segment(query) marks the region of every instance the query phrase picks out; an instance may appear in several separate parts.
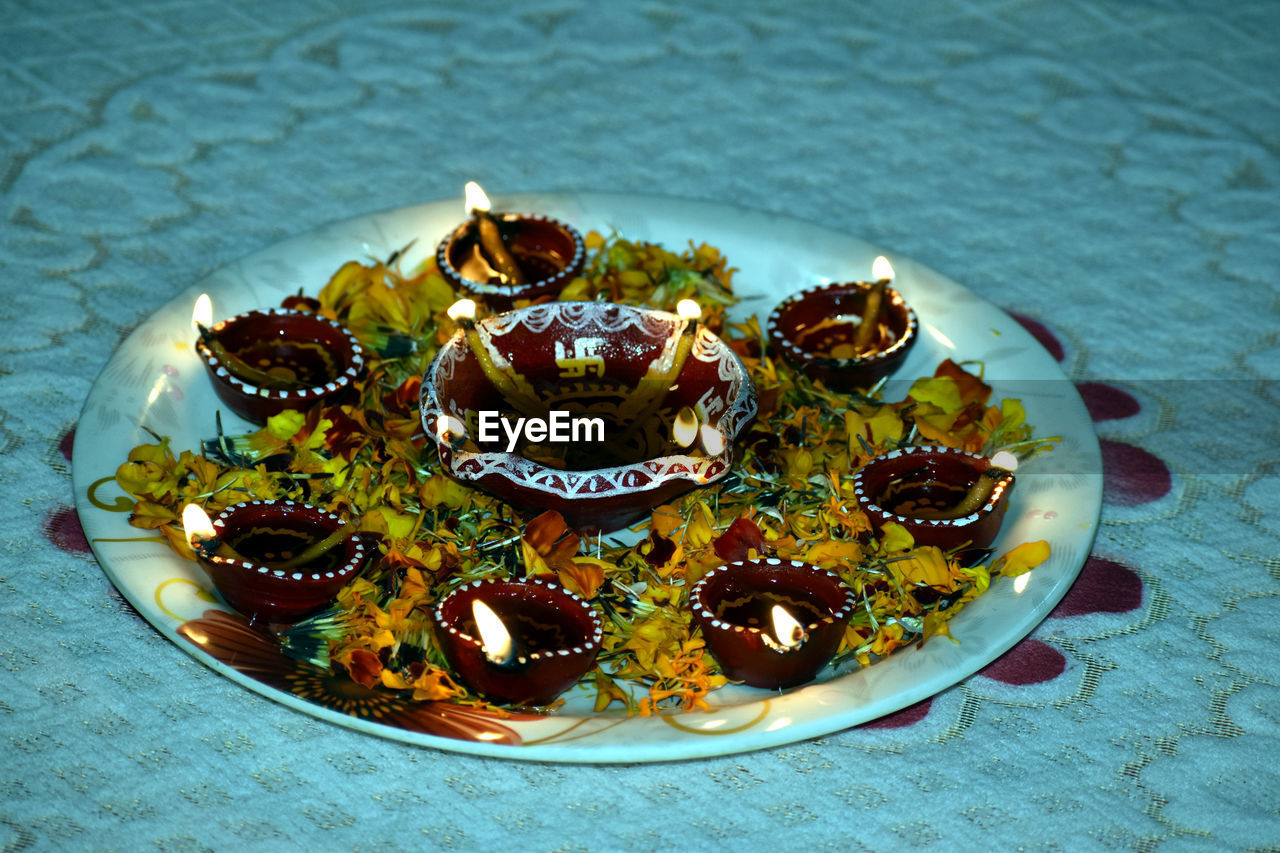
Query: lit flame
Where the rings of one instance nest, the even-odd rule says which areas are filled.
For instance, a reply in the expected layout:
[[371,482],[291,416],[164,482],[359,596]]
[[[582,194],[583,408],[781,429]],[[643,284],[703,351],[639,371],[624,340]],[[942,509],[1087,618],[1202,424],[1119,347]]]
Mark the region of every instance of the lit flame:
[[695,321],[701,318],[702,312],[700,305],[694,299],[684,299],[679,301],[676,307],[676,312],[682,320],[691,321]]
[[496,664],[503,665],[510,661],[514,653],[514,646],[510,634],[501,620],[491,608],[478,599],[473,599],[472,610],[483,652],[488,659]]
[[198,504],[187,504],[183,511],[183,527],[188,543],[193,550],[199,551],[206,547],[208,542],[215,539],[215,531],[209,517]]
[[701,443],[706,453],[710,456],[718,456],[723,452],[726,446],[726,439],[724,435],[718,428],[708,424],[703,424],[700,429]]
[[491,208],[491,202],[483,190],[475,181],[468,181],[464,187],[466,216],[471,216],[474,211],[488,212]]
[[780,605],[775,604],[772,609],[771,614],[775,636],[783,650],[789,650],[797,648],[808,638],[802,625],[784,608]]
[[675,442],[682,447],[688,447],[698,438],[698,419],[691,407],[685,406],[679,410],[674,421],[672,431]]
[[872,274],[876,280],[885,279],[892,281],[895,275],[893,267],[887,258],[883,256],[878,256],[873,263]]
[[212,306],[210,296],[206,293],[202,293],[194,303],[191,322],[194,329],[200,326],[208,327],[212,322]]
[[1002,450],[997,452],[991,457],[990,462],[991,467],[1003,469],[1011,472],[1016,470],[1019,464],[1017,456],[1011,452]]
[[466,429],[464,424],[456,418],[450,415],[443,415],[438,418],[437,423],[437,434],[440,440],[445,443],[451,443],[455,439],[461,439],[466,437]]
[[449,318],[455,322],[463,320],[474,320],[477,312],[477,306],[475,301],[468,298],[457,300],[447,311]]

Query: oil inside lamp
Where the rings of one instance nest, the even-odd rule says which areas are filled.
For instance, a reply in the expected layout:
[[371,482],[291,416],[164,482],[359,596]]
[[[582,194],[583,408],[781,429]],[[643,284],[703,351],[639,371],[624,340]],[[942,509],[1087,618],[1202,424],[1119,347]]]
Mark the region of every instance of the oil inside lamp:
[[[894,270],[886,257],[878,256],[872,265],[874,280],[866,290],[863,305],[859,313],[836,313],[811,325],[798,327],[795,342],[807,348],[810,342],[829,337],[832,342],[813,354],[827,358],[846,359],[866,357],[884,348],[893,341],[895,335],[883,316],[886,290],[890,287],[894,278]],[[852,335],[840,331],[837,327],[853,325]]]
[[873,265],[874,280],[830,283],[802,290],[785,299],[770,313],[766,326],[771,346],[812,379],[822,381],[828,388],[841,391],[869,387],[898,368],[913,346],[918,335],[919,322],[914,312],[894,287],[895,273],[889,260],[881,255]]
[[557,584],[538,579],[502,580],[493,578],[473,581],[449,593],[437,605],[433,613],[439,647],[455,676],[481,695],[501,704],[548,705],[586,673],[599,651],[602,635],[600,618],[586,601]]
[[515,649],[511,635],[502,621],[490,607],[478,598],[472,601],[472,611],[484,656],[497,666],[510,665],[515,657]]
[[895,449],[872,459],[857,472],[852,483],[859,507],[866,513],[875,531],[880,532],[890,523],[905,527],[918,546],[935,546],[944,550],[963,549],[965,560],[989,546],[998,534],[1016,480],[1012,472],[1018,461],[1012,453],[1000,452],[989,458],[950,447],[918,445]]
[[[214,358],[228,373],[243,381],[265,389],[296,389],[306,387],[309,383],[302,381],[297,371],[290,368],[270,364],[270,359],[260,352],[255,360],[261,361],[261,366],[256,366],[243,354],[228,348],[216,332],[210,329],[212,318],[212,303],[208,294],[201,294],[193,307],[192,324],[202,343]],[[263,346],[269,348],[269,344],[264,342]]]
[[272,309],[247,312],[211,325],[212,304],[205,293],[193,305],[192,325],[197,333],[195,348],[212,381],[215,392],[224,404],[246,420],[261,423],[287,409],[306,411],[320,401],[332,403],[349,394],[364,367],[364,349],[348,329],[318,314],[290,309]]
[[228,604],[253,620],[281,623],[293,622],[330,602],[339,590],[363,568],[366,556],[363,542],[353,538],[359,526],[318,508],[292,502],[267,500],[236,504],[225,509],[213,522],[197,504],[188,504],[183,511],[183,530],[197,559]]
[[752,686],[775,689],[799,685],[813,679],[830,660],[841,641],[853,607],[853,593],[838,576],[809,564],[772,558],[759,558],[726,564],[706,574],[691,588],[690,599],[693,621],[701,631],[708,649],[729,677]]
[[[183,525],[188,543],[199,556],[208,559],[215,556],[230,559],[244,560],[244,557],[234,551],[229,544],[220,540],[208,516],[201,507],[194,503],[187,504],[183,511]],[[302,550],[284,559],[258,560],[261,565],[273,570],[289,570],[308,565],[322,558],[353,535],[358,529],[358,524],[344,523],[324,537],[315,540]]]
[[989,466],[976,479],[960,501],[950,508],[941,509],[921,508],[912,513],[915,517],[925,519],[956,519],[965,517],[976,512],[983,507],[999,483],[1011,475],[1016,470],[1018,463],[1017,456],[1007,451],[999,451],[991,458]]

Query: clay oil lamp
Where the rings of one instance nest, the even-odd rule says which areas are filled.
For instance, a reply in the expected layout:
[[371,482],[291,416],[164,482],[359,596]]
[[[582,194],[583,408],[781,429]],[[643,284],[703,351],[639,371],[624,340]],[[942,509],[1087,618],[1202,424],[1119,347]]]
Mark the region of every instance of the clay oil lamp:
[[206,295],[197,301],[193,323],[198,333],[196,349],[209,374],[218,397],[235,413],[250,422],[261,423],[287,409],[306,410],[319,402],[333,403],[346,396],[364,368],[365,358],[359,343],[345,328],[321,316],[306,312],[284,309],[246,312],[208,327],[210,310]]
[[769,316],[767,326],[771,345],[791,363],[812,379],[822,381],[829,389],[845,391],[868,387],[894,371],[903,361],[918,337],[918,319],[899,292],[890,286],[895,275],[887,258],[878,257],[873,267],[874,282],[833,283],[801,291],[779,304]]
[[515,299],[533,299],[558,293],[582,268],[586,249],[580,234],[567,224],[536,214],[490,213],[490,202],[478,184],[470,181],[465,187],[467,220],[442,240],[437,249],[437,265],[444,278],[457,290],[472,295],[495,311],[510,308]]
[[729,563],[708,573],[694,585],[689,598],[694,621],[701,629],[708,648],[729,678],[757,687],[778,689],[796,686],[812,680],[829,663],[839,646],[854,605],[853,594],[834,573],[801,562],[767,558]]
[[973,551],[988,548],[996,536],[1009,503],[1017,457],[1006,451],[997,452],[991,458],[943,446],[912,446],[888,452],[872,459],[854,477],[854,490],[859,506],[868,516],[878,533],[889,521],[903,526],[913,537],[917,545],[934,545],[946,551],[958,548]]
[[698,306],[690,300],[679,314],[600,302],[558,302],[536,305],[477,320],[475,303],[463,299],[450,311],[460,329],[441,349],[422,383],[421,410],[426,434],[435,442],[442,468],[456,479],[535,514],[551,508],[560,512],[570,526],[584,532],[617,530],[685,491],[712,483],[729,473],[733,457],[733,441],[756,413],[756,391],[743,365],[729,347],[698,321]]
[[434,612],[438,642],[453,673],[473,690],[498,704],[547,706],[581,678],[593,665],[601,644],[601,621],[584,599],[556,584],[536,578],[522,581],[487,579],[473,582],[453,591],[441,601]]
[[227,604],[253,621],[290,624],[327,605],[364,567],[368,553],[355,525],[321,509],[288,501],[263,500],[237,504],[227,507],[212,520],[195,503],[185,507],[183,520],[187,538],[198,560]]

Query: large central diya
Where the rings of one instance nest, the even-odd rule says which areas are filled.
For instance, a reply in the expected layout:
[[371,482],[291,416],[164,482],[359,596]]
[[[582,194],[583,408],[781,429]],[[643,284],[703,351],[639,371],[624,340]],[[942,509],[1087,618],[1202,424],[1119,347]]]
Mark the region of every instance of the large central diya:
[[691,317],[603,302],[563,302],[532,306],[476,321],[461,317],[462,330],[442,347],[423,380],[420,409],[427,434],[436,444],[443,468],[453,477],[527,511],[559,510],[569,525],[581,530],[617,530],[682,492],[717,481],[731,470],[734,439],[756,413],[756,390],[744,366],[725,343]]

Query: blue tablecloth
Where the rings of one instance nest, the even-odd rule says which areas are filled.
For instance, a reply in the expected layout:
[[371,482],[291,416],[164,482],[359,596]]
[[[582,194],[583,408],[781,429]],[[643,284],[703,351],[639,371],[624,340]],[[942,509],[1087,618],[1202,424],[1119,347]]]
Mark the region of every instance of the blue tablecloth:
[[[521,3],[202,2],[45,4],[0,0],[0,478],[5,492],[0,579],[0,849],[531,849],[820,849],[971,848],[1188,850],[1273,848],[1280,843],[1279,456],[1280,202],[1280,7],[1273,3],[955,0],[845,4],[544,0]],[[319,722],[239,687],[191,659],[134,614],[94,562],[72,507],[68,437],[94,378],[122,336],[178,290],[238,257],[331,220],[457,194],[468,178],[502,192],[584,189],[699,197],[815,219],[924,262],[1021,317],[1079,383],[1102,436],[1107,488],[1101,529],[1079,582],[1053,616],[991,668],[879,724],[767,751],[669,765],[584,767],[515,763],[408,747]]]

